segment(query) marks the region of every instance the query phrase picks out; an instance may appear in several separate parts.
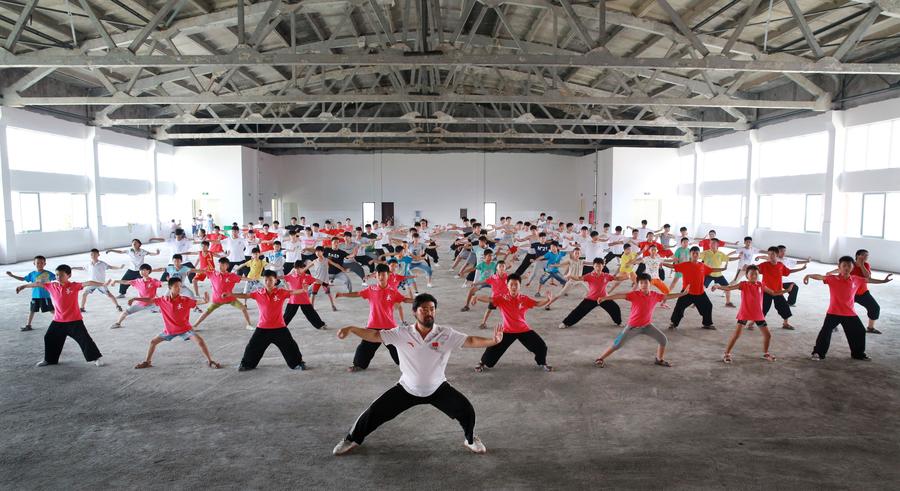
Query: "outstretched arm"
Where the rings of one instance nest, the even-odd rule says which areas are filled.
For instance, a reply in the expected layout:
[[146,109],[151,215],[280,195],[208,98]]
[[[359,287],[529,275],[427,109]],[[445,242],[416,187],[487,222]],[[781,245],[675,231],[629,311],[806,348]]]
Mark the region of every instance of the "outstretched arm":
[[334,294],[336,298],[344,297],[353,298],[360,297],[359,292],[338,292]]
[[602,296],[597,299],[597,303],[602,303],[603,301],[612,300],[622,300],[626,299],[626,294],[616,294],[612,295]]
[[130,298],[127,302],[130,307],[134,302],[139,301],[145,303],[151,303],[155,300],[154,299],[153,297],[133,297],[135,298]]
[[801,267],[793,269],[789,269],[789,272],[792,273],[796,273],[804,270],[807,268],[807,264],[803,264]]
[[382,343],[381,335],[379,330],[362,328],[355,326],[347,326],[338,330],[337,335],[338,339],[345,339],[349,334],[353,334],[363,339],[363,340],[375,343]]
[[27,288],[38,288],[43,287],[43,285],[38,283],[25,283],[27,284],[17,286],[16,289],[16,293],[18,293]]
[[18,276],[14,274],[10,271],[7,271],[6,274],[11,277],[19,281],[25,281],[25,278],[21,276]]
[[715,284],[712,286],[711,290],[716,291],[714,290],[730,291],[735,290],[740,288],[740,284],[738,283],[734,283],[736,284],[730,284],[726,286],[723,286]]
[[503,335],[502,326],[498,325],[494,332],[494,336],[490,338],[474,336],[468,336],[464,342],[463,347],[470,348],[486,348],[497,344],[502,341]]
[[810,279],[821,281],[824,281],[825,277],[824,275],[814,274],[807,274],[803,279],[803,284],[808,284]]
[[892,274],[887,274],[887,275],[884,279],[878,280],[870,277],[866,278],[867,283],[876,284],[880,284],[887,283],[891,281],[892,281]]
[[686,290],[678,293],[671,293],[665,296],[666,301],[667,300],[679,298],[688,294],[688,290],[687,292]]

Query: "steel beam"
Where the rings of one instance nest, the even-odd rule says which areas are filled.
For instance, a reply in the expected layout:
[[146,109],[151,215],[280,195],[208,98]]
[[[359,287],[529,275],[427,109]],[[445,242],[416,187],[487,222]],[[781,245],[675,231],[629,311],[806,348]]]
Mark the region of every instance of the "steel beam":
[[597,144],[575,144],[541,143],[506,143],[502,142],[488,143],[456,143],[452,142],[426,143],[403,142],[385,143],[378,142],[366,143],[361,142],[331,143],[311,142],[307,143],[279,143],[251,145],[256,148],[273,149],[355,149],[359,150],[380,149],[412,149],[427,150],[450,149],[489,150],[577,150],[590,152],[598,149]]
[[441,139],[486,139],[490,140],[507,139],[519,140],[524,139],[553,141],[558,140],[607,141],[653,141],[676,142],[690,142],[694,140],[687,135],[640,135],[620,133],[608,134],[594,134],[566,132],[558,133],[477,132],[453,132],[443,131],[434,133],[418,132],[389,132],[385,131],[375,132],[340,131],[332,132],[307,132],[286,130],[279,132],[243,132],[231,131],[223,133],[178,133],[156,132],[156,138],[160,140],[258,139],[303,138],[313,138],[366,139],[375,138],[408,139],[432,138]]
[[13,51],[14,47],[26,24],[29,20],[33,11],[37,4],[37,0],[27,0],[15,24],[12,29],[7,35],[6,41],[4,47],[8,51]]

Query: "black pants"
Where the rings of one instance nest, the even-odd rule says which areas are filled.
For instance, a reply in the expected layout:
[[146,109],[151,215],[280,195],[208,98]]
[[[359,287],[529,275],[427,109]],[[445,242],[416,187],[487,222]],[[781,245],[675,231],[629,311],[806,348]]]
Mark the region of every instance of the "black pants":
[[792,316],[791,309],[786,299],[781,295],[777,295],[773,296],[765,293],[763,295],[763,309],[764,315],[768,313],[771,307],[773,302],[776,310],[781,317],[786,320]]
[[862,322],[857,315],[849,316],[841,316],[827,313],[822,327],[817,337],[813,353],[819,355],[823,360],[829,350],[833,329],[840,325],[842,326],[853,358],[865,358],[866,332]]
[[866,310],[868,319],[873,320],[879,319],[880,313],[880,306],[871,294],[869,290],[864,293],[855,297],[855,302],[863,306]]
[[[250,269],[248,265],[243,267],[238,269],[239,270],[235,273],[241,276],[245,276],[249,273]],[[245,256],[245,260],[244,262],[248,261],[253,257],[251,256]]]
[[789,305],[794,306],[796,303],[799,291],[799,287],[796,283],[789,282],[783,283],[782,288],[786,289],[793,285],[793,287],[788,294],[788,298],[787,300]]
[[49,326],[44,336],[45,353],[44,354],[44,361],[50,364],[57,364],[67,337],[71,337],[80,347],[86,361],[91,362],[103,357],[101,353],[89,334],[82,320],[68,322],[62,322],[52,321]]
[[359,416],[345,439],[362,444],[365,438],[383,424],[393,419],[403,412],[417,405],[428,404],[434,406],[449,417],[458,421],[462,427],[467,442],[472,443],[474,438],[475,414],[474,408],[467,398],[448,383],[444,381],[433,394],[425,397],[419,397],[408,393],[401,385],[397,384],[379,397]]
[[367,267],[369,271],[369,273],[373,273],[375,264],[372,257],[365,255],[361,255],[359,256],[355,256],[356,261],[361,265]]
[[228,272],[232,272],[233,270],[237,265],[243,263],[241,262],[230,261],[229,259],[229,264],[228,269],[227,267]]
[[673,325],[677,326],[683,318],[686,308],[691,305],[695,305],[702,318],[702,326],[713,326],[712,313],[712,304],[705,292],[698,295],[693,295],[689,294],[678,298],[670,320]]
[[282,328],[268,329],[255,329],[245,349],[240,365],[246,369],[255,369],[270,344],[275,344],[281,352],[282,356],[289,367],[293,369],[302,363],[302,355],[296,342],[287,327]]
[[604,258],[604,263],[607,264],[613,259],[616,258],[620,258],[622,254],[616,254],[612,252],[608,252]]
[[283,267],[283,273],[286,275],[290,273],[294,266],[293,262],[286,262]]
[[425,252],[426,256],[430,257],[434,262],[435,263],[439,263],[439,258],[437,249],[433,247],[425,248]]
[[584,298],[566,317],[562,323],[569,327],[573,326],[577,323],[595,308],[599,306],[603,308],[608,313],[615,324],[619,325],[622,321],[620,308],[616,303],[610,300],[606,300],[600,303],[594,300]]
[[283,315],[286,326],[289,325],[291,321],[297,313],[298,309],[301,310],[308,321],[315,329],[320,329],[326,324],[321,319],[317,312],[311,304],[287,304]]
[[[370,342],[362,339],[355,352],[353,363],[353,366],[363,369],[367,369],[376,352],[382,344]],[[391,357],[395,364],[399,366],[399,359],[396,348],[391,345],[386,345],[387,348]]]
[[515,274],[521,277],[536,258],[536,255],[532,254],[526,254],[526,255],[516,270]]
[[534,354],[534,358],[536,363],[541,366],[546,365],[547,346],[541,337],[534,331],[530,330],[522,333],[504,333],[502,341],[498,344],[487,348],[481,358],[481,363],[490,368],[496,365],[499,360],[508,348],[517,340],[527,349]]
[[[135,270],[127,269],[120,281],[128,281],[140,278],[141,277],[139,272]],[[125,295],[127,291],[130,286],[129,284],[121,284],[119,287],[119,295]]]

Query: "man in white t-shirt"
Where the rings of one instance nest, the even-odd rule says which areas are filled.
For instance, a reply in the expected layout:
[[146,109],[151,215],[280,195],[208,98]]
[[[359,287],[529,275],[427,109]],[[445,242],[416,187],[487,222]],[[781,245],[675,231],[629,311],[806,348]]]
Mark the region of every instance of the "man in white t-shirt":
[[432,405],[459,422],[465,433],[464,446],[476,454],[484,454],[487,450],[478,437],[474,435],[475,411],[468,399],[449,384],[445,376],[445,370],[451,351],[460,347],[475,348],[494,346],[502,340],[503,334],[499,326],[492,338],[468,336],[451,328],[433,324],[437,301],[431,294],[420,294],[413,301],[413,310],[417,321],[414,326],[402,326],[385,330],[368,329],[352,326],[344,327],[338,331],[337,337],[342,340],[352,333],[369,342],[392,345],[398,353],[402,375],[398,383],[373,402],[358,418],[345,438],[341,440],[333,450],[333,455],[343,455],[362,444],[364,439],[377,428],[413,406],[424,404]]
[[239,229],[233,227],[230,231],[230,236],[224,239],[220,242],[224,251],[227,253],[227,258],[230,264],[228,270],[230,273],[235,265],[242,264],[245,260],[245,256],[244,251],[248,245],[247,240],[239,235]]

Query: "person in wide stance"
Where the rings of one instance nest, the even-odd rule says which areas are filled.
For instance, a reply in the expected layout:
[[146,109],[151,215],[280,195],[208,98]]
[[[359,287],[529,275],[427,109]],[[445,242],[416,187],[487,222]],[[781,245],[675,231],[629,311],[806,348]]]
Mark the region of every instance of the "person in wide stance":
[[493,338],[469,336],[448,327],[434,325],[437,301],[431,294],[420,294],[413,300],[413,310],[416,320],[415,326],[404,326],[379,330],[350,326],[340,329],[337,334],[339,339],[344,339],[351,333],[370,343],[383,343],[394,347],[399,356],[401,375],[399,382],[372,403],[357,419],[346,436],[333,449],[333,455],[344,455],[362,444],[366,437],[384,423],[391,420],[411,407],[422,404],[430,404],[461,424],[465,435],[464,446],[473,452],[481,455],[487,450],[479,438],[474,435],[475,411],[468,399],[449,384],[444,374],[451,351],[460,347],[473,348],[483,348],[497,345],[503,338],[503,330],[499,327],[495,330]]

